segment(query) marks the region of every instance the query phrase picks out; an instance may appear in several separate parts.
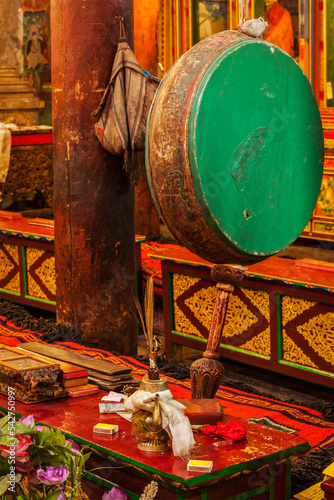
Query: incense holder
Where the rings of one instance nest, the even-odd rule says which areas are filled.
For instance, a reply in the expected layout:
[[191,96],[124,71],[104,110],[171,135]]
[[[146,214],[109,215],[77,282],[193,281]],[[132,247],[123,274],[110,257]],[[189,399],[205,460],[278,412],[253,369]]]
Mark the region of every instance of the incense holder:
[[169,449],[169,445],[168,443],[169,437],[167,433],[162,427],[162,418],[159,406],[159,392],[161,392],[169,389],[167,381],[163,378],[159,377],[160,379],[150,380],[146,374],[142,380],[139,389],[148,392],[155,394],[153,412],[143,410],[139,410],[132,415],[132,422],[133,436],[139,441],[138,448],[141,450],[151,452],[161,452]]

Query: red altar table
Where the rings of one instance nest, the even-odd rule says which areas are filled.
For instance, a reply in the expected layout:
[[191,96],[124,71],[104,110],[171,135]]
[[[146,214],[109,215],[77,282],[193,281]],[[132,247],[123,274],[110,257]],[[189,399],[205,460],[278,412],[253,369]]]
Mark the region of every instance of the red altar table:
[[[293,259],[271,257],[263,261],[249,266],[243,279],[234,289],[229,301],[219,352],[224,357],[331,387],[334,379],[333,341],[328,333],[332,330],[334,319],[334,271],[300,268]],[[216,285],[210,276],[212,264],[198,257],[183,247],[177,249],[159,250],[148,256],[162,260],[162,273],[164,324],[166,353],[169,359],[174,355],[174,347],[184,345],[205,351],[216,294]]]
[[[151,480],[155,480],[159,486],[157,497],[160,500],[204,500],[233,500],[240,494],[243,499],[264,500],[290,500],[290,470],[291,458],[304,453],[310,449],[310,445],[299,437],[266,427],[265,425],[244,421],[247,431],[247,438],[243,441],[223,446],[223,441],[213,439],[201,433],[195,434],[196,446],[190,458],[214,461],[212,473],[187,472],[187,461],[173,456],[171,451],[155,453],[138,451],[136,439],[132,437],[131,423],[116,414],[99,414],[98,405],[105,391],[98,394],[77,399],[67,398],[29,405],[16,401],[16,416],[33,414],[36,421],[62,430],[69,438],[90,448],[92,454],[86,466],[88,471],[83,486],[90,499],[96,500],[102,497],[102,493],[116,484],[126,491],[131,499],[138,499],[145,487]],[[114,435],[105,435],[93,433],[93,427],[99,422],[117,424],[120,431]],[[0,409],[7,411],[7,398],[0,395]],[[225,421],[231,420],[227,414],[221,418]]]

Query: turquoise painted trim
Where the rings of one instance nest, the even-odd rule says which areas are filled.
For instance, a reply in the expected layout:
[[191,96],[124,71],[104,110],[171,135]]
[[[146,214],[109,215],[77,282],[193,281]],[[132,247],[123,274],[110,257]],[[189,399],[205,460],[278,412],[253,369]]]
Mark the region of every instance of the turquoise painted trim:
[[[65,436],[87,446],[92,450],[100,451],[107,455],[117,458],[125,464],[130,464],[140,468],[144,472],[149,471],[167,479],[175,481],[180,484],[183,484],[189,486],[195,486],[206,481],[219,480],[219,479],[237,472],[241,472],[245,470],[256,468],[261,466],[294,454],[298,452],[306,451],[311,449],[311,445],[307,442],[282,450],[266,456],[261,459],[256,459],[225,467],[216,473],[212,473],[204,474],[191,478],[187,480],[178,476],[174,476],[173,474],[163,472],[159,469],[154,468],[147,465],[143,466],[141,463],[96,444],[60,429]],[[1,410],[8,414],[8,409],[0,406],[0,410]],[[22,415],[18,413],[14,414],[20,418]],[[43,422],[37,422],[42,425],[43,425]]]
[[[246,500],[250,498],[252,498],[256,495],[259,495],[268,491],[270,491],[270,495],[271,495],[271,485],[267,485],[260,487],[248,492],[239,494],[235,496],[231,497],[230,497],[226,500]],[[271,496],[270,496],[270,500],[272,500]],[[275,500],[279,500],[277,499],[272,499]]]
[[44,236],[35,235],[27,233],[16,232],[8,230],[0,230],[0,234],[18,237],[33,239],[54,242],[54,237]]
[[286,489],[285,496],[286,494],[285,500],[290,500],[291,498],[291,461],[289,461],[287,462],[287,466],[286,485]]
[[250,278],[255,278],[262,279],[268,281],[275,281],[289,285],[294,286],[300,286],[304,288],[311,289],[317,289],[326,291],[330,293],[334,293],[334,289],[330,288],[326,288],[321,286],[314,285],[310,285],[295,281],[285,280],[281,278],[271,278],[261,275],[259,275],[251,273],[245,273],[246,276]]
[[51,301],[44,299],[34,297],[27,295],[25,295],[25,299],[26,298],[30,300],[33,300],[37,302],[41,302],[46,303],[52,305],[56,305],[56,302]]
[[280,364],[290,366],[295,368],[299,370],[302,370],[311,372],[315,374],[318,374],[323,375],[330,378],[334,378],[334,373],[327,372],[308,367],[305,367],[301,365],[294,363],[289,362],[284,360],[280,360],[279,362]]
[[0,290],[1,292],[17,296],[20,296],[21,294],[17,292],[10,291],[5,289],[0,288]]
[[[91,473],[87,471],[83,472],[83,477],[93,482],[101,485],[111,490],[114,486],[119,487],[117,484],[102,478]],[[133,493],[128,490],[121,488],[124,492],[125,491],[128,496],[131,500],[137,500],[140,498],[139,495]]]

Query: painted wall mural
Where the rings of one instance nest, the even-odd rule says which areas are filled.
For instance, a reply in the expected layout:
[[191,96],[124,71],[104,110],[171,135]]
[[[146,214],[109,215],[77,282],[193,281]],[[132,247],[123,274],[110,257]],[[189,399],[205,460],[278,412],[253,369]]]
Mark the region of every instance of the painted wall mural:
[[41,118],[40,122],[46,124],[51,124],[51,48],[50,25],[50,0],[22,0],[23,20],[23,47],[24,65],[23,78],[29,82],[31,86],[35,89],[38,96],[45,104],[45,108],[41,112]]

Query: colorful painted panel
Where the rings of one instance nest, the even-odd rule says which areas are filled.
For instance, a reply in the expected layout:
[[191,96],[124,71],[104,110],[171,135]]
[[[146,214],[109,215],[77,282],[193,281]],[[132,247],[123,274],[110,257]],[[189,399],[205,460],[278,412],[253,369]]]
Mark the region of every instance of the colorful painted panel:
[[228,2],[224,2],[220,0],[216,1],[208,0],[200,0],[198,4],[198,32],[197,41],[202,40],[207,37],[225,30],[229,28],[229,9]]
[[289,296],[283,296],[281,299],[281,314],[282,336],[281,342],[282,356],[282,360],[301,366],[320,370],[332,373],[334,369],[334,307],[330,305]]
[[324,175],[323,177],[319,195],[314,214],[316,216],[334,217],[334,175]]
[[55,269],[55,260],[53,252],[41,249],[30,247],[26,247],[25,250],[27,287],[27,296],[54,302],[56,301],[56,292]]
[[[240,287],[235,287],[234,293],[230,296],[222,338],[221,346],[233,347],[262,356],[270,357],[271,353],[269,303],[269,294],[263,291]],[[211,281],[174,273],[172,277],[173,293],[173,319],[174,323],[173,330],[205,341],[208,337],[216,294],[216,285]]]
[[330,1],[325,2],[326,14],[326,57],[326,88],[325,86],[326,94],[326,104],[329,108],[334,106],[334,97],[333,93],[334,81],[334,2]]
[[15,293],[19,295],[21,291],[20,282],[19,254],[18,246],[14,244],[10,243],[0,243],[0,289]]
[[334,236],[334,223],[332,222],[323,222],[313,221],[312,227],[314,233],[319,233],[325,235],[329,235]]
[[35,89],[38,96],[45,104],[43,111],[40,111],[39,122],[46,125],[52,125],[51,106],[51,47],[50,24],[50,0],[22,0],[23,22],[23,64],[24,68],[23,77]]

